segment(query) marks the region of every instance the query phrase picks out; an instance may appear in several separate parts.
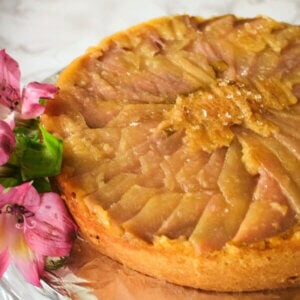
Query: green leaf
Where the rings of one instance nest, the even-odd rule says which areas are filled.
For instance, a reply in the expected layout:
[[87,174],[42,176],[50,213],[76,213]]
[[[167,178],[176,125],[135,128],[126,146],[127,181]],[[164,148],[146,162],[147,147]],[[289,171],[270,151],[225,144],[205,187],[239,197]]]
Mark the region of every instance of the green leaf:
[[22,178],[23,181],[27,181],[41,177],[47,177],[56,175],[60,172],[62,159],[63,142],[51,134],[42,126],[35,122],[29,126],[23,127],[25,126],[16,127],[14,131],[16,138],[16,147],[9,161],[10,164],[19,167]]
[[0,184],[6,188],[12,187],[18,185],[22,183],[22,180],[21,182],[20,178],[11,177],[7,177],[5,178],[0,178]]
[[19,168],[8,163],[0,167],[0,184],[6,188],[14,186],[22,183],[22,180]]
[[63,145],[61,140],[58,139],[49,133],[41,126],[39,126],[42,135],[42,139],[43,143],[32,140],[28,141],[27,146],[24,150],[21,162],[21,172],[23,180],[28,180],[39,177],[45,177],[57,175],[60,171],[61,167]]

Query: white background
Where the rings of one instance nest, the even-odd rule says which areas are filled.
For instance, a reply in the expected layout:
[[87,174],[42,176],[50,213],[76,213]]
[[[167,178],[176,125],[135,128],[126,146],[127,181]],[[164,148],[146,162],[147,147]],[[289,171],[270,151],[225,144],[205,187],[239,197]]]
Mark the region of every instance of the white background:
[[70,61],[84,52],[87,47],[96,43],[105,36],[138,23],[152,18],[170,14],[188,14],[208,17],[220,14],[231,13],[241,16],[251,17],[260,14],[267,15],[281,21],[285,21],[300,24],[300,0],[0,0],[0,48],[6,48],[9,54],[19,61],[23,75],[23,83],[35,80],[41,80],[67,65]]

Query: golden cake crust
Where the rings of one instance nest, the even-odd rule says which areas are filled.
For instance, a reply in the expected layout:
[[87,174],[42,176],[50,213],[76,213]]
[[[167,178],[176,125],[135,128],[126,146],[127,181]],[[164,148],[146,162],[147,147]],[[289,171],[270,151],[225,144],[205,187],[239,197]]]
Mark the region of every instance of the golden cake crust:
[[[140,272],[180,285],[214,291],[249,291],[300,286],[300,236],[298,216],[299,212],[297,177],[295,186],[278,182],[279,172],[269,166],[277,163],[277,156],[269,162],[267,158],[274,146],[284,153],[272,136],[281,135],[281,127],[277,124],[279,112],[292,112],[297,100],[290,84],[291,78],[282,71],[279,78],[269,79],[273,59],[279,67],[285,63],[274,57],[282,54],[300,33],[298,27],[292,25],[277,44],[271,39],[265,44],[251,40],[253,36],[243,36],[243,30],[239,33],[240,50],[248,43],[252,46],[250,54],[263,52],[262,61],[266,61],[266,68],[261,68],[259,59],[254,69],[270,81],[265,84],[254,80],[238,83],[246,77],[235,81],[236,73],[245,71],[235,66],[235,72],[230,66],[230,55],[226,53],[214,62],[205,63],[208,69],[191,66],[194,57],[179,62],[190,70],[179,75],[184,79],[182,83],[175,77],[171,78],[174,89],[161,87],[155,82],[155,89],[145,81],[130,90],[128,86],[139,79],[140,64],[137,68],[129,56],[119,58],[130,60],[126,80],[116,74],[124,70],[110,71],[120,62],[113,59],[98,72],[93,68],[115,51],[115,46],[121,44],[124,52],[131,48],[138,49],[140,57],[165,55],[164,42],[170,34],[170,40],[183,40],[180,47],[196,53],[202,59],[203,53],[199,54],[196,42],[202,31],[220,21],[221,27],[234,23],[236,27],[257,22],[257,28],[248,27],[249,32],[263,28],[260,33],[263,37],[267,33],[284,30],[290,26],[267,18],[239,19],[229,16],[206,20],[197,17],[177,16],[153,20],[107,38],[97,46],[91,48],[63,71],[58,80],[60,93],[52,103],[48,102],[45,115],[41,118],[47,129],[65,140],[64,163],[62,172],[56,179],[66,203],[84,236],[102,253]],[[105,198],[106,203],[100,201],[97,194],[115,175],[113,167],[106,173],[93,168],[96,164],[112,160],[114,144],[106,143],[107,137],[100,133],[101,137],[90,135],[87,146],[78,140],[85,138],[84,132],[110,124],[109,132],[116,135],[115,140],[121,139],[116,132],[118,123],[108,123],[123,110],[123,105],[134,103],[138,94],[142,103],[154,103],[169,111],[165,120],[156,127],[162,130],[178,132],[184,127],[188,135],[182,142],[193,151],[200,151],[205,158],[216,152],[219,159],[240,176],[246,187],[241,191],[246,207],[226,203],[228,199],[216,194],[226,213],[233,206],[244,212],[239,218],[234,210],[231,215],[238,219],[239,228],[234,224],[222,231],[220,241],[212,238],[209,244],[190,232],[191,228],[185,228],[182,236],[159,234],[151,231],[145,235],[131,222],[121,223],[111,215],[111,208],[115,202]],[[205,108],[204,116],[209,112],[217,112],[216,107],[211,107],[209,101],[210,97],[239,95],[247,85],[257,88],[264,84],[259,91],[243,101],[248,101],[243,107],[229,106],[222,116],[218,115],[208,121],[216,126],[213,133],[206,130],[204,121],[196,115],[187,117],[183,113],[188,108],[194,110],[198,107],[189,106],[197,97],[205,100],[200,105]],[[260,239],[255,239],[255,232],[247,229],[248,224],[255,224],[255,218],[251,214],[260,208],[261,195],[266,195],[262,182],[259,188],[257,183],[260,176],[277,190],[284,190],[280,199],[270,199],[271,204],[263,202],[263,207],[274,208],[274,228],[269,228],[267,222],[264,229],[259,229]],[[199,191],[182,181],[185,191],[179,190],[169,184],[176,206],[176,195],[192,194]],[[226,189],[226,178],[217,182],[224,194],[237,197],[233,188]],[[281,100],[280,104],[269,91],[276,88],[280,92]],[[253,189],[256,184],[256,198],[252,201],[245,193]],[[206,183],[201,186],[206,191],[214,193],[216,188]],[[151,68],[151,77],[157,68],[146,59],[145,68]],[[229,161],[237,157],[244,163],[235,167]],[[108,113],[98,118],[94,113],[108,108]],[[184,43],[184,35],[190,35],[194,43]],[[297,74],[296,67],[284,66],[290,73]],[[265,107],[260,106],[257,95],[263,95]],[[202,127],[194,131],[193,127],[195,118]],[[259,154],[255,151],[262,145],[268,150]],[[153,34],[161,27],[161,40]],[[229,147],[233,153],[231,157],[222,150]],[[232,123],[224,119],[230,110]],[[161,189],[161,186],[146,186],[147,189]],[[166,101],[161,103],[158,97],[162,94]],[[215,57],[207,47],[207,56]],[[220,79],[218,87],[214,85],[216,77]],[[172,33],[166,32],[171,29],[165,24],[172,24]],[[267,43],[272,50],[264,52]],[[140,43],[144,36],[148,37],[145,43]],[[248,117],[241,120],[241,112]],[[173,104],[173,110],[164,107]],[[249,74],[255,72],[248,66]],[[176,49],[171,49],[172,54],[176,55]],[[292,199],[287,203],[286,194]],[[211,35],[207,40],[219,37]],[[295,119],[300,109],[296,108]],[[74,142],[69,136],[76,136]],[[247,216],[247,222],[240,226]],[[170,69],[175,69],[173,61]],[[151,124],[157,121],[154,116]],[[249,213],[251,204],[254,210]],[[292,163],[287,166],[292,170]],[[87,124],[82,125],[83,118]],[[122,118],[117,122],[125,122]]]
[[88,239],[100,252],[142,273],[180,285],[214,291],[252,291],[293,287],[298,287],[300,283],[299,276],[293,274],[299,274],[300,264],[300,250],[299,233],[287,239],[279,238],[271,244],[266,243],[255,245],[251,248],[230,246],[220,251],[216,251],[207,255],[197,255],[189,245],[173,242],[166,238],[159,241],[153,246],[131,236],[124,237],[118,230],[104,228],[101,224],[110,220],[99,220],[102,216],[91,214],[81,200],[72,197],[72,190],[68,190],[63,184],[66,203],[79,226],[84,237]]

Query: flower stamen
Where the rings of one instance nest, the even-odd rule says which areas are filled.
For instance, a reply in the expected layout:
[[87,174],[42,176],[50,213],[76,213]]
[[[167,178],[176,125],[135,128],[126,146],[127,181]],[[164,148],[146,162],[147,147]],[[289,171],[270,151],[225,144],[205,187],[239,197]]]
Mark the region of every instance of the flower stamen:
[[35,227],[36,223],[34,220],[30,220],[33,216],[34,218],[34,213],[26,209],[24,206],[16,204],[10,205],[12,204],[8,204],[7,206],[6,204],[5,210],[0,209],[0,214],[4,213],[9,214],[15,216],[16,222],[16,228],[20,229],[33,228]]

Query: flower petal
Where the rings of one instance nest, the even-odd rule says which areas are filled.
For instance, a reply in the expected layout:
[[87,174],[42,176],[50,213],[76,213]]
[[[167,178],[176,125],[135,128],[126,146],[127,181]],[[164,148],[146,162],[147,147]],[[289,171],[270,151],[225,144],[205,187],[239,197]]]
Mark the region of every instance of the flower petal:
[[9,253],[7,247],[5,250],[0,253],[0,278],[2,277],[6,270],[10,262],[10,258]]
[[37,230],[33,229],[25,231],[25,238],[27,243],[32,250],[36,253],[43,256],[52,256],[56,257],[69,255],[73,244],[73,240],[65,240],[63,232],[55,232],[55,229],[51,228],[51,225],[45,226],[48,230],[53,230],[53,233],[47,233],[44,229],[42,232],[39,228],[40,224],[38,223]]
[[2,120],[6,122],[9,125],[11,129],[14,129],[15,125],[15,120],[16,112],[0,104],[0,120]]
[[57,87],[51,84],[44,84],[35,82],[31,82],[33,83],[30,83],[23,89],[22,102],[21,117],[25,119],[29,119],[34,118],[40,115],[44,112],[45,108],[44,105],[39,104],[40,98],[52,99],[57,92],[58,91]]
[[[2,230],[2,236],[4,244],[7,247],[3,250],[6,251],[2,256],[3,264],[7,267],[10,261],[12,261],[20,271],[23,275],[26,280],[36,286],[40,286],[39,278],[44,266],[44,261],[41,262],[40,256],[36,256],[31,250],[26,243],[22,229],[17,228],[16,223],[16,217],[11,214],[2,214],[0,218]],[[0,267],[1,265],[1,258],[0,260]],[[3,272],[5,271],[3,265]]]
[[36,218],[44,221],[54,225],[53,223],[55,220],[55,227],[62,229],[67,233],[73,233],[77,227],[71,218],[61,197],[56,193],[48,192],[41,194],[41,204],[38,211],[36,213]]
[[16,144],[16,140],[14,134],[9,125],[5,122],[1,120],[0,121],[0,166],[6,163],[9,159],[11,153],[12,153],[14,149]]
[[18,104],[14,102],[21,100],[20,99],[20,71],[18,63],[10,56],[6,52],[3,48],[0,52],[0,103],[7,107],[13,108]]
[[16,266],[22,274],[26,281],[38,287],[41,287],[40,278],[40,262],[36,260],[35,255],[28,246],[25,241],[22,231],[18,231],[14,239],[14,241],[10,246],[9,250],[11,257],[11,259]]
[[47,256],[64,256],[68,255],[71,249],[77,228],[75,224],[70,217],[61,198],[56,193],[44,193],[41,197],[42,202],[35,214],[35,218],[36,226],[33,228],[25,232],[25,237],[26,241],[30,247],[32,249],[37,253]]
[[8,228],[6,228],[5,220],[5,216],[4,214],[0,214],[0,253],[1,253],[6,249],[8,245],[7,234]]
[[9,191],[2,190],[2,192],[0,192],[0,207],[1,207],[7,204],[15,204],[24,206],[27,210],[33,213],[38,209],[41,202],[40,196],[36,190],[29,181],[18,186],[13,187],[8,190]]
[[35,253],[35,262],[38,272],[40,276],[44,276],[43,275],[46,271],[45,272],[45,267],[46,257],[37,253]]

